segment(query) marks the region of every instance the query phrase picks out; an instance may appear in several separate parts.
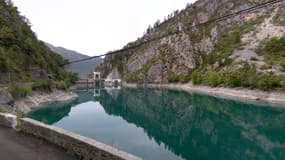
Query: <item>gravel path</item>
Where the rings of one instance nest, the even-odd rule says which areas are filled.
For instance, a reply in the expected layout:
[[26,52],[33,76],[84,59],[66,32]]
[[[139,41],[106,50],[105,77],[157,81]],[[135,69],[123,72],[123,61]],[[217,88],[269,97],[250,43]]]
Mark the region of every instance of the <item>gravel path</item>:
[[47,143],[47,142],[22,133],[6,127],[0,126],[0,159],[7,160],[76,160],[75,158],[69,155],[64,151],[51,144]]

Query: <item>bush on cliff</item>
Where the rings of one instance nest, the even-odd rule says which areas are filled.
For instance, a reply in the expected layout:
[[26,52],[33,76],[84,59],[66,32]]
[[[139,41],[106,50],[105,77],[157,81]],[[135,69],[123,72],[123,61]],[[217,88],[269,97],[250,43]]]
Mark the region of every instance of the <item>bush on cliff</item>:
[[52,91],[53,85],[53,81],[51,80],[42,80],[44,81],[39,81],[32,84],[32,90],[37,91],[35,90],[46,91],[50,91],[48,92]]
[[14,98],[18,98],[25,97],[32,94],[32,87],[29,85],[17,85],[13,83],[9,85],[8,90]]

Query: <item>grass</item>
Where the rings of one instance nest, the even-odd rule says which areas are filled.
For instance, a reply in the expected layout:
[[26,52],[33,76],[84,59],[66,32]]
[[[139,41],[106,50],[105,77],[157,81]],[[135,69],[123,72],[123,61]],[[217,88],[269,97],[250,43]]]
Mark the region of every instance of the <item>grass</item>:
[[284,61],[280,63],[281,67],[281,71],[284,72],[285,72],[285,61]]
[[19,98],[28,96],[32,94],[32,86],[28,85],[17,85],[13,83],[11,83],[8,88],[8,90],[14,98]]
[[273,67],[270,65],[265,64],[261,66],[260,69],[263,70],[271,69]]
[[0,106],[0,113],[5,113],[6,112],[4,108],[5,107]]
[[285,20],[280,20],[278,23],[283,26],[285,26]]
[[285,36],[279,38],[275,37],[270,39],[261,44],[257,50],[256,51],[258,54],[264,56],[267,63],[271,65],[274,64],[279,64],[281,67],[281,71],[285,72]]
[[19,112],[17,112],[16,115],[17,124],[16,128],[19,129],[21,125],[21,120],[24,116],[23,113]]
[[61,81],[56,83],[56,88],[62,90],[67,90],[68,87],[67,86],[65,81]]

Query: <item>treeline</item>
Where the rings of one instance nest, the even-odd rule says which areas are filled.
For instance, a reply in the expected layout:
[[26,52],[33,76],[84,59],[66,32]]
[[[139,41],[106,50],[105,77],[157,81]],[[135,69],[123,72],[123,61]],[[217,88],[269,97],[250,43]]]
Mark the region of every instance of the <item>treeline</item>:
[[191,3],[187,3],[185,9],[180,10],[182,11],[176,10],[174,11],[167,16],[164,17],[163,21],[162,21],[158,19],[153,25],[149,25],[147,29],[144,33],[144,35],[148,34],[155,30],[157,28],[162,24],[165,23],[171,19],[175,17],[180,13],[186,10],[191,7],[196,7]]

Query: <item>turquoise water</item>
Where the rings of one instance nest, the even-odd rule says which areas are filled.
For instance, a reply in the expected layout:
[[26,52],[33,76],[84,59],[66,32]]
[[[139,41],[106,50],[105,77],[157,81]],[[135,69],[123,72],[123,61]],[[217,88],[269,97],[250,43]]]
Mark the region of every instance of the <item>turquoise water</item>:
[[148,160],[247,160],[251,159],[264,160],[281,160],[285,159],[285,109],[274,107],[270,107],[264,104],[249,104],[207,96],[196,94],[191,94],[183,91],[152,89],[128,89],[124,88],[120,90],[96,90],[96,98],[93,92],[78,92],[79,98],[71,103],[65,104],[51,104],[30,113],[27,116],[40,121],[69,130],[105,143]]

